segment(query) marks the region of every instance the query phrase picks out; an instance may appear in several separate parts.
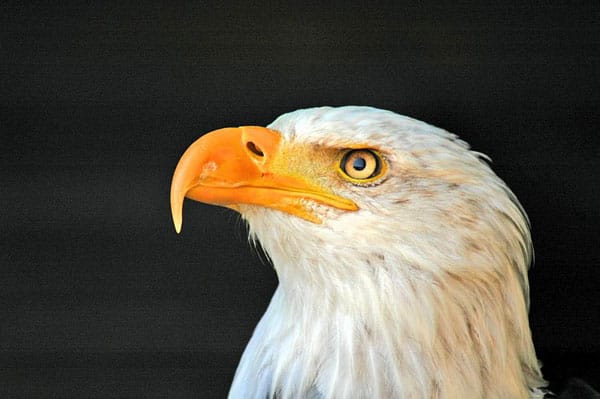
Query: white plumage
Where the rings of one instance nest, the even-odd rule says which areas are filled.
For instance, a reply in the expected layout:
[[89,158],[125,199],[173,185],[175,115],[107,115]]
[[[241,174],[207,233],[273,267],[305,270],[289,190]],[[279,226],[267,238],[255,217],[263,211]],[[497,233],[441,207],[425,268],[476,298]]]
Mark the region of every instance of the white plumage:
[[[306,172],[336,195],[356,203],[358,211],[343,210],[309,199],[302,199],[302,204],[322,222],[318,223],[267,206],[239,203],[234,206],[248,223],[252,239],[258,240],[272,261],[280,283],[241,360],[229,396],[235,398],[542,398],[544,383],[532,343],[528,319],[528,289],[527,270],[533,255],[527,218],[513,193],[492,171],[479,153],[473,152],[453,134],[419,121],[375,108],[355,107],[323,107],[296,111],[279,117],[268,127],[282,135],[281,149],[291,170]],[[343,178],[335,167],[339,159],[329,155],[353,148],[375,149],[387,168],[381,177],[362,185]]]

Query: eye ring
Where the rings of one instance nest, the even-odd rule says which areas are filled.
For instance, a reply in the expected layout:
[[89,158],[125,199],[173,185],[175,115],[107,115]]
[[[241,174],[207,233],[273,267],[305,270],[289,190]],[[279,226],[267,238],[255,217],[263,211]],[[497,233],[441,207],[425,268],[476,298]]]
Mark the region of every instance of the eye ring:
[[384,162],[381,156],[376,151],[368,149],[353,149],[348,151],[342,156],[339,167],[344,176],[352,182],[360,183],[364,183],[372,181],[379,177],[382,174],[384,166]]

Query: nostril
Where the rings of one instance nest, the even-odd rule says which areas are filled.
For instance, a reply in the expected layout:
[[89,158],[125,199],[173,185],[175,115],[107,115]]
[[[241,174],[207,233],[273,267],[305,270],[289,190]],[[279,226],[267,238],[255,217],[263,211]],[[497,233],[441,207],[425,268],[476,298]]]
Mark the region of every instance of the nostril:
[[254,142],[250,141],[248,142],[247,142],[246,146],[250,152],[251,151],[254,154],[260,157],[264,157],[264,153],[262,151]]

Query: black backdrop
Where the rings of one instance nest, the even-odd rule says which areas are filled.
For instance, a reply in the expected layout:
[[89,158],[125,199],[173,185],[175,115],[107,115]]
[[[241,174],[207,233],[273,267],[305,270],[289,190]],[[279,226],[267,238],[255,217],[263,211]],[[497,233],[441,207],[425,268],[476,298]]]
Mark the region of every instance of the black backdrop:
[[600,2],[594,1],[575,6],[506,4],[479,6],[460,4],[408,6],[375,3],[279,5],[189,2],[169,5],[95,2],[67,5],[3,2],[0,8],[0,127],[1,131],[0,192],[0,397],[224,397],[239,357],[277,282],[273,271],[249,248],[242,224],[232,211],[187,202],[183,235],[176,236],[170,218],[168,195],[172,171],[185,148],[202,133],[221,127],[249,124],[265,125],[283,112],[316,105],[372,105],[412,116],[451,130],[494,159],[493,168],[513,188],[531,217],[537,262],[530,274],[532,295],[531,326],[546,375],[559,390],[567,378],[578,375],[600,388],[599,199]]

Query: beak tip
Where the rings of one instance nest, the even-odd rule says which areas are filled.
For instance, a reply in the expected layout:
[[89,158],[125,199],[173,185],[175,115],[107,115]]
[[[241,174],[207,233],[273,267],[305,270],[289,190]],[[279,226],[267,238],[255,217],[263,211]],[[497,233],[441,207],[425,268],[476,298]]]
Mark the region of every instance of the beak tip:
[[181,232],[182,226],[182,219],[183,197],[176,194],[176,191],[171,193],[171,214],[173,223],[175,229],[178,234]]
[[175,230],[178,235],[181,232],[182,228],[182,213],[181,211],[177,212],[173,211],[172,214],[172,218]]

